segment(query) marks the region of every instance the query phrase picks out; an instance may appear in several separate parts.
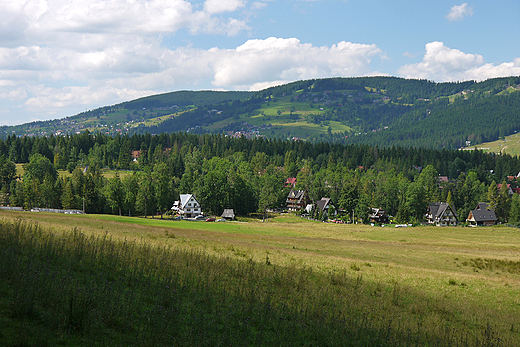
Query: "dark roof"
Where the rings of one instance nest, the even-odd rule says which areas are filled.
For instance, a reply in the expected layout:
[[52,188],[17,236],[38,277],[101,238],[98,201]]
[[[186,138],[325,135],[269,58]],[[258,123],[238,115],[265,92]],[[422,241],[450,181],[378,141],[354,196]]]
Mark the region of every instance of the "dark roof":
[[320,211],[322,211],[324,210],[326,206],[330,204],[331,200],[330,198],[323,198],[315,203],[317,204],[317,205]]
[[484,202],[479,202],[476,208],[474,209],[477,210],[490,210],[490,208],[488,204]]
[[478,204],[477,209],[470,211],[470,215],[471,213],[473,215],[473,219],[477,222],[491,221],[495,221],[497,220],[496,215],[494,210],[490,209],[487,203],[482,202]]
[[457,215],[455,209],[450,207],[446,202],[436,202],[434,203],[430,203],[428,208],[429,212],[434,220],[438,220],[449,207],[452,211],[456,219],[457,218],[458,220]]

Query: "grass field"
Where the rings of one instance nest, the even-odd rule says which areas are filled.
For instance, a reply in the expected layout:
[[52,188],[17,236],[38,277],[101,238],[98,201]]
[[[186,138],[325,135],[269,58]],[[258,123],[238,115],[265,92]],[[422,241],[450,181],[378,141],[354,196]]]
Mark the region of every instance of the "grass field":
[[[499,226],[483,228],[437,227],[396,228],[355,225],[328,224],[306,220],[290,215],[274,215],[267,224],[251,217],[240,222],[212,223],[136,218],[102,215],[61,215],[41,213],[20,213],[0,211],[0,216],[5,222],[21,219],[57,233],[70,233],[74,228],[94,237],[103,237],[109,235],[110,239],[202,254],[212,259],[227,259],[240,264],[256,264],[272,269],[281,269],[288,283],[301,289],[284,287],[282,293],[276,291],[276,285],[269,280],[267,289],[263,287],[255,289],[255,297],[263,303],[268,292],[273,306],[285,305],[296,310],[317,310],[315,300],[325,300],[322,304],[330,314],[355,316],[365,317],[372,328],[380,329],[382,324],[396,334],[382,338],[387,343],[394,341],[393,345],[424,345],[421,341],[429,345],[446,345],[447,341],[456,345],[493,345],[514,346],[520,344],[520,242],[520,229]],[[403,337],[406,331],[423,334],[434,340],[411,341]],[[228,275],[219,280],[221,286],[243,280]],[[339,345],[340,337],[324,345]],[[311,293],[318,296],[309,303]],[[465,336],[466,344],[457,336]],[[366,341],[358,345],[372,345]],[[265,279],[257,279],[261,284]]]
[[491,142],[483,143],[478,145],[466,147],[467,151],[475,148],[483,150],[485,152],[508,154],[514,156],[520,156],[520,134],[518,133],[505,137],[502,141],[502,139]]
[[[115,177],[116,171],[116,170],[112,170],[104,169],[102,172],[103,176],[107,178],[111,178]],[[23,177],[24,172],[23,165],[25,164],[18,163],[20,164],[16,164],[16,173],[19,177]],[[60,177],[70,177],[73,175],[70,173],[66,170],[58,170],[58,173]],[[124,176],[132,174],[132,171],[124,170],[118,170],[118,173],[120,177],[121,178],[125,177]]]

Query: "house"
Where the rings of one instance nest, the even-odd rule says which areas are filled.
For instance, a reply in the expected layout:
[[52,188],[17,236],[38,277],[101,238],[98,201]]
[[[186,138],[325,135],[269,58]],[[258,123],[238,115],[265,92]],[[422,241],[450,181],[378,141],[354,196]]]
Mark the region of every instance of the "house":
[[445,202],[437,202],[429,204],[425,217],[428,224],[439,226],[454,226],[457,224],[458,220],[455,209],[449,205]]
[[140,157],[141,157],[142,152],[139,150],[133,150],[131,153],[131,157],[134,162],[137,162]]
[[369,216],[369,218],[370,222],[375,223],[388,223],[389,221],[389,217],[387,213],[383,210],[378,208],[371,208],[372,213]]
[[288,177],[286,181],[284,186],[286,187],[290,187],[295,188],[297,179],[294,177]]
[[234,220],[235,218],[235,214],[233,209],[224,209],[223,213],[222,213],[221,217],[230,220]]
[[[511,186],[511,184],[507,184],[507,191],[510,196],[514,195],[513,194],[513,190]],[[498,190],[500,191],[502,187],[502,184],[498,184],[497,187]]]
[[494,225],[497,220],[495,212],[491,209],[487,203],[481,202],[477,205],[475,210],[470,211],[468,216],[466,220],[470,226],[487,226]]
[[307,191],[305,190],[291,190],[288,195],[286,201],[286,205],[288,210],[293,211],[297,211],[302,209],[306,207],[308,205],[307,204],[311,203],[311,199],[310,199]]
[[180,194],[180,200],[175,201],[171,210],[175,213],[177,213],[182,216],[188,218],[193,218],[197,216],[202,214],[201,206],[194,194]]
[[[326,212],[328,217],[335,217],[337,214],[337,210],[330,198],[321,198],[323,199],[317,201],[316,203],[317,209],[320,213],[322,213]],[[331,208],[333,209],[333,213],[328,213]]]

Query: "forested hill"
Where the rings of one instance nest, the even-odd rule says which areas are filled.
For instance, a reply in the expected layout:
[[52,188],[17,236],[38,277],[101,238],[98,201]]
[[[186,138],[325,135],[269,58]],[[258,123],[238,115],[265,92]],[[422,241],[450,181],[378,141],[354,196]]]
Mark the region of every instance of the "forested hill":
[[154,134],[184,131],[195,133],[221,133],[250,137],[262,136],[281,139],[297,138],[310,141],[366,144],[384,146],[420,147],[453,149],[495,140],[520,131],[520,76],[492,79],[481,82],[472,81],[447,83],[389,77],[335,78],[300,81],[255,92],[182,91],[157,95],[85,112],[63,120],[33,123],[21,126],[0,128],[0,137],[5,138],[9,134],[31,135],[70,134],[87,130],[112,135],[119,134],[150,133]]

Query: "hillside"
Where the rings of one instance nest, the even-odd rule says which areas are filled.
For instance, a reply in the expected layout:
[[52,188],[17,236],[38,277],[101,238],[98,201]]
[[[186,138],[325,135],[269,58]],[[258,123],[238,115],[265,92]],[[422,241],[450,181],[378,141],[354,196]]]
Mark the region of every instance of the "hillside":
[[453,149],[495,140],[520,130],[520,86],[520,77],[497,78],[477,83],[473,81],[450,83],[436,83],[424,80],[410,80],[392,77],[365,77],[361,78],[335,78],[301,81],[256,92],[215,92],[209,91],[191,92],[185,91],[156,95],[90,111],[60,120],[32,123],[20,126],[0,128],[0,136],[4,138],[9,134],[31,135],[70,134],[85,130],[113,135],[119,133],[156,133],[185,131],[196,133],[226,133],[230,135],[261,136],[286,139],[297,138],[306,140],[348,143],[360,143],[383,146],[405,146]]
[[487,152],[493,153],[508,154],[512,156],[520,156],[520,133],[515,133],[515,134],[504,137],[495,141],[482,143],[477,145],[471,146],[467,146],[464,150],[471,150],[478,149]]

